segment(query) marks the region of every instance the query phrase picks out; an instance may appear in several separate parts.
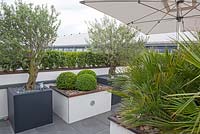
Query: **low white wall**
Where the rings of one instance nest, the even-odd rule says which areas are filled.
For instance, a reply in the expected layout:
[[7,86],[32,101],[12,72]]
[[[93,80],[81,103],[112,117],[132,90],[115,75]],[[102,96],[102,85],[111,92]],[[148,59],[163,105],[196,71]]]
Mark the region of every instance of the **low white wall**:
[[132,132],[129,130],[119,125],[114,122],[110,121],[110,134],[135,134],[137,133]]
[[[15,84],[26,83],[28,78],[28,74],[26,73],[22,73],[20,74],[12,74],[0,75],[0,86]],[[72,72],[77,73],[81,70],[68,70],[64,71],[60,71],[44,72],[39,72],[38,76],[37,81],[45,81],[56,80],[57,77],[60,73],[65,72]],[[0,119],[4,118],[4,117],[8,116],[7,95],[7,90],[5,89],[0,89]],[[95,69],[91,69],[96,72],[97,75],[107,75],[108,73],[109,68],[97,68]],[[121,70],[124,68],[122,67],[118,67],[117,70]]]
[[8,106],[7,99],[7,90],[6,89],[2,89],[1,91],[0,89],[0,119],[4,118],[8,116],[8,109],[7,106],[8,108],[7,104]]
[[[28,74],[26,73],[22,73],[20,74],[12,74],[0,75],[0,86],[5,85],[15,84],[22,83],[26,83],[28,79]],[[44,72],[39,72],[37,79],[37,81],[45,81],[56,80],[57,76],[61,73],[64,72],[68,71],[66,72],[72,72],[77,73],[81,70],[68,70],[64,71],[60,71]],[[98,76],[99,75],[104,75],[108,74],[108,72],[109,68],[99,68],[95,69],[90,69],[96,72]]]

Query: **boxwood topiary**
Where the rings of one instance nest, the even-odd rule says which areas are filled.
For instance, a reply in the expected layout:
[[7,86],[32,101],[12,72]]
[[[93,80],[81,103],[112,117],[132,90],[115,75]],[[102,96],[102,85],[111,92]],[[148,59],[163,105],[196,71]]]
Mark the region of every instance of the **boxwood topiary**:
[[83,70],[78,73],[78,76],[84,74],[89,74],[95,77],[96,79],[96,73],[94,71],[85,69],[86,70]]
[[89,74],[81,74],[83,75],[79,75],[77,78],[76,85],[76,89],[80,91],[86,91],[95,90],[97,85],[97,81],[95,77],[93,75]]
[[75,74],[71,72],[65,72],[63,73],[62,73],[57,77],[56,84],[59,89],[69,89],[70,90],[75,88],[76,78],[77,78],[76,74]]

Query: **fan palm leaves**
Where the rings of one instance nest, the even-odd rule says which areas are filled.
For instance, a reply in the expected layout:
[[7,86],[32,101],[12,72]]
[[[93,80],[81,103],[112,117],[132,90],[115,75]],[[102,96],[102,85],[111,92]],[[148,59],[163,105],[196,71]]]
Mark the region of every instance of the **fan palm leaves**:
[[200,134],[200,88],[199,84],[200,80],[200,43],[199,38],[192,33],[197,39],[197,41],[192,41],[186,34],[182,41],[175,41],[180,46],[180,50],[171,54],[167,52],[163,54],[152,52],[147,52],[131,64],[130,65],[128,70],[126,73],[126,79],[119,79],[114,82],[116,83],[120,83],[122,91],[117,93],[123,97],[122,107],[120,113],[125,124],[131,127],[135,127],[143,125],[147,125],[159,128],[163,133],[184,134]]

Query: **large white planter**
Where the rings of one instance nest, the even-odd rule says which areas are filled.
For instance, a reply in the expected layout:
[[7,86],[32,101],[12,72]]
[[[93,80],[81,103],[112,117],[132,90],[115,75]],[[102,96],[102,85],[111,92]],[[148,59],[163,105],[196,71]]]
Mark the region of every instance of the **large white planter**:
[[97,115],[103,113],[107,112],[111,110],[111,93],[110,93],[106,91],[96,92],[94,93],[77,96],[71,97],[67,97],[56,91],[53,91],[53,109],[56,114],[60,117],[67,123],[71,123]]
[[0,119],[6,118],[8,115],[8,109],[7,94],[7,89],[0,89]]
[[110,134],[138,134],[136,133],[131,131],[116,123],[112,121],[110,121]]

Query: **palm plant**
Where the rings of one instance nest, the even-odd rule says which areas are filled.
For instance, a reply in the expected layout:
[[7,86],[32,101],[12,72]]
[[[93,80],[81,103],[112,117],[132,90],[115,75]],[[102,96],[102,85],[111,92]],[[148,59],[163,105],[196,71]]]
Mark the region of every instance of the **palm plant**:
[[[160,54],[153,52],[147,52],[135,62],[129,66],[128,72],[126,74],[128,79],[119,79],[114,82],[115,84],[121,82],[120,84],[122,89],[121,92],[113,92],[123,97],[122,107],[120,113],[122,117],[123,122],[127,125],[131,127],[135,127],[145,125],[156,127],[160,129],[164,133],[181,133],[185,134],[190,133],[198,133],[200,132],[199,93],[199,77],[200,72],[199,67],[199,47],[192,42],[184,41],[186,42],[177,42],[181,48],[181,52],[176,52],[170,55],[167,51],[165,54]],[[125,80],[124,81],[123,85],[121,80]],[[185,43],[189,43],[186,47]]]
[[[155,117],[162,117],[169,121],[171,117],[168,114],[163,112],[162,100],[161,96],[171,92],[175,93],[183,85],[176,83],[176,80],[173,84],[171,80],[175,80],[175,74],[174,76],[175,69],[173,69],[177,66],[177,62],[181,62],[181,60],[177,60],[176,55],[167,53],[163,54],[160,54],[152,52],[147,52],[132,64],[129,67],[127,75],[128,75],[128,79],[125,82],[125,84],[121,84],[123,89],[122,92],[117,92],[118,95],[123,96],[124,99],[121,112],[120,113],[123,119],[124,123],[129,125],[131,127],[150,124]],[[177,90],[171,89],[175,84],[176,86]],[[118,83],[118,81],[114,83]]]
[[200,73],[200,45],[199,34],[195,34],[191,32],[191,34],[195,37],[196,41],[191,40],[186,34],[182,39],[184,41],[176,41],[176,43],[180,46],[181,50],[181,53],[185,61],[186,61],[191,65],[193,66],[193,71],[196,73],[194,77],[183,85],[182,88],[186,88],[191,91],[186,93],[169,95],[165,98],[168,103],[169,104],[165,105],[166,108],[172,117],[178,119],[176,122],[172,120],[171,124],[177,127],[176,129],[181,129],[183,134],[184,133],[199,134],[200,132],[200,102],[199,104],[200,93],[199,89],[200,89],[199,83]]

